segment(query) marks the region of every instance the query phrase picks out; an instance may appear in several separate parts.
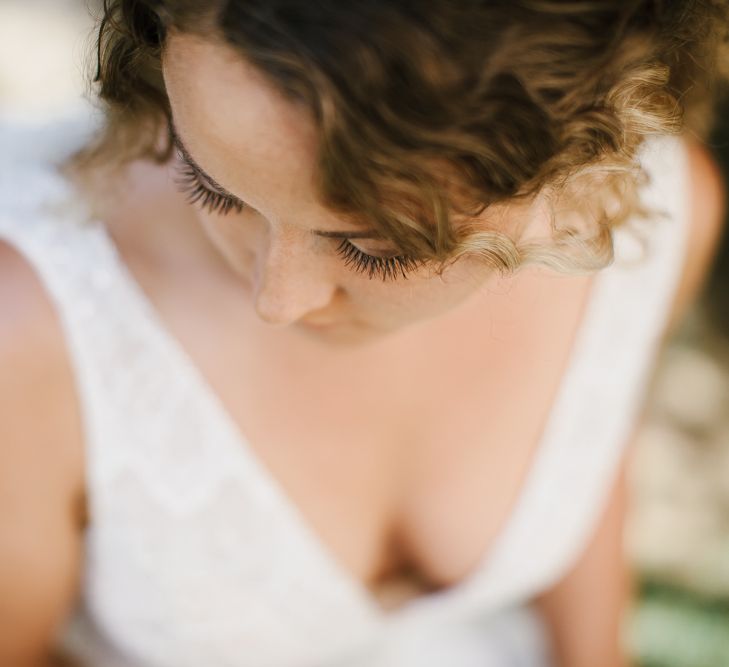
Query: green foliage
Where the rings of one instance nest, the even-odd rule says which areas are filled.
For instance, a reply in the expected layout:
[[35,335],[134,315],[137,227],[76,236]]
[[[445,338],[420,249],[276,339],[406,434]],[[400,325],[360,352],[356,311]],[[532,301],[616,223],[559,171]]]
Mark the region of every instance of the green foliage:
[[633,656],[641,667],[729,667],[729,599],[708,599],[669,585],[648,581],[643,587],[640,598],[629,625],[629,640]]

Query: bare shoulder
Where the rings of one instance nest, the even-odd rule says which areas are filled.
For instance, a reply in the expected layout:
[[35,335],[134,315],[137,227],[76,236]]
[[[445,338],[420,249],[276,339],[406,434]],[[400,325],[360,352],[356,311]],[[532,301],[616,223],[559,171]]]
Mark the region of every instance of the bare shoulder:
[[0,634],[0,664],[31,664],[44,656],[57,629],[69,612],[76,596],[81,544],[80,500],[83,489],[83,462],[81,428],[72,372],[66,353],[63,335],[54,308],[34,271],[20,253],[8,244],[0,242],[0,434],[0,618],[4,630]]
[[711,151],[697,140],[684,138],[688,158],[689,222],[688,242],[683,270],[669,320],[669,330],[678,324],[689,306],[699,294],[712,264],[724,226],[726,215],[726,194],[724,177]]

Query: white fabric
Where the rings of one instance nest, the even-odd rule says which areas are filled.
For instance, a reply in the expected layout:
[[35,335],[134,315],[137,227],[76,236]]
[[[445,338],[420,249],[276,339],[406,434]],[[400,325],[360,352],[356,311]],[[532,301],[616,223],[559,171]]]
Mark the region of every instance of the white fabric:
[[336,563],[256,457],[244,437],[176,340],[171,336],[121,260],[102,224],[90,220],[83,203],[51,166],[85,135],[84,125],[64,132],[55,151],[52,132],[22,134],[0,127],[0,236],[19,249],[38,273],[57,308],[73,364],[84,421],[91,526],[87,532],[82,600],[65,639],[95,667],[291,667],[359,665],[370,667],[544,667],[550,663],[540,621],[523,604],[563,575],[581,552],[605,500],[624,446],[629,440],[683,260],[687,224],[686,155],[682,142],[673,138],[654,138],[646,146],[642,159],[652,177],[644,201],[666,211],[667,217],[651,224],[648,255],[637,262],[627,233],[616,234],[617,261],[597,277],[568,367],[533,464],[510,520],[474,575],[452,589],[414,600],[394,612],[382,612],[364,588]]

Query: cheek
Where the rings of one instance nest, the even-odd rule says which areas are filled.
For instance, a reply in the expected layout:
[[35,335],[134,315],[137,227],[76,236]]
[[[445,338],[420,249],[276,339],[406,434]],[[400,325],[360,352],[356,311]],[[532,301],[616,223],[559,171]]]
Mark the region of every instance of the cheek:
[[220,216],[203,212],[199,212],[199,219],[204,232],[212,244],[229,265],[238,273],[247,275],[254,259],[252,230],[235,219],[241,216]]
[[441,277],[433,273],[425,275],[411,275],[408,279],[392,283],[359,284],[358,289],[352,289],[352,295],[359,306],[368,311],[374,319],[385,320],[394,325],[435,318],[454,309],[486,285],[491,273],[480,263],[463,259],[445,271]]
[[477,260],[463,258],[444,271],[442,276],[434,275],[418,289],[413,289],[412,297],[414,304],[424,318],[431,318],[451,311],[468,300],[485,287],[493,276],[493,272]]

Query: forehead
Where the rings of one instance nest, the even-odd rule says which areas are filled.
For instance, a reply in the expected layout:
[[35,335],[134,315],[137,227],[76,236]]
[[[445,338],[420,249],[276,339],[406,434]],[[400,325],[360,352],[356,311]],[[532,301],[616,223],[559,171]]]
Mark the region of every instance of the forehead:
[[[307,109],[287,99],[255,68],[244,59],[241,54],[221,41],[206,39],[185,33],[171,32],[168,37],[162,61],[164,78],[176,126],[185,144],[197,161],[231,191],[242,194],[264,192],[275,185],[279,189],[277,196],[289,195],[312,200],[311,181],[317,144],[316,128]],[[294,191],[286,193],[279,191],[282,187]]]

